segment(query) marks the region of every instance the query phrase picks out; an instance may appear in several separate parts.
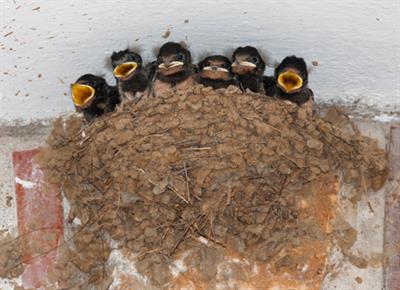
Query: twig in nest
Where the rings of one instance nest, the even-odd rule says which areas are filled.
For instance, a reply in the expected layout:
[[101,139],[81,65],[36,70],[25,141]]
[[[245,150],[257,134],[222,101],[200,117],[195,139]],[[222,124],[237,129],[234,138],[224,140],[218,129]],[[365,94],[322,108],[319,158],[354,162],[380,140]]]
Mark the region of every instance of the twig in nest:
[[100,240],[101,238],[101,243],[102,253],[101,251],[103,262],[101,263],[102,269],[102,274],[101,281],[103,282],[106,275],[106,266],[104,261],[106,261],[107,260],[105,256],[105,252],[104,241],[101,237]]
[[68,143],[72,141],[76,141],[75,139],[82,136],[82,132],[83,132],[94,124],[95,123],[91,122],[85,125],[66,143]]
[[200,232],[200,231],[204,229],[204,226],[205,228],[207,223],[208,217],[208,215],[202,215],[194,225],[195,229]]
[[178,197],[182,199],[185,203],[189,204],[189,202],[176,190],[173,186],[169,185],[168,184],[167,188],[174,192],[174,193],[178,195]]
[[114,222],[117,216],[122,220],[120,216],[119,217],[118,212],[120,208],[121,194],[119,194],[119,198],[117,206],[117,209],[115,211],[113,215],[112,221],[108,222],[104,222],[101,224],[97,226],[100,228],[104,226],[113,226],[114,224]]
[[[178,175],[178,176],[183,173],[184,173],[185,169],[185,168],[183,168],[179,170],[178,170],[173,167],[169,165],[170,166],[168,166],[170,170],[171,170],[174,175]],[[187,171],[194,169],[200,168],[202,166],[197,166],[193,167],[190,166],[186,167],[186,170],[189,170]]]
[[281,184],[281,186],[279,192],[279,196],[281,196],[286,184],[288,178],[288,174],[287,176],[286,174]]
[[[223,247],[224,248],[226,248],[226,245],[220,241],[217,240],[204,234],[198,232],[198,235],[203,238],[212,242],[215,244],[216,244]],[[198,239],[197,240],[198,242]]]
[[296,162],[287,156],[283,154],[280,152],[278,151],[280,150],[275,150],[276,153],[280,156],[284,158],[292,163],[297,167],[300,168]]
[[264,123],[272,129],[280,133],[282,133],[282,131],[275,127],[267,123]]
[[30,231],[23,234],[21,234],[10,240],[6,242],[0,244],[2,247],[14,242],[24,237],[25,236],[32,234],[39,231],[57,230],[61,230],[64,228],[61,226],[59,227],[45,227],[34,229]]
[[186,180],[186,184],[187,192],[188,202],[191,203],[190,195],[189,182],[187,171],[186,167],[186,163],[184,162],[183,161],[185,176]]
[[121,192],[119,192],[118,199],[117,208],[114,214],[113,220],[114,218],[114,221],[120,208],[121,198]]
[[[189,202],[190,200],[190,196],[192,196],[196,199],[200,201],[202,199],[193,192],[190,193],[189,190],[189,180],[187,172],[192,169],[200,168],[202,166],[190,167],[186,167],[186,163],[184,161],[184,168],[175,172],[172,172],[174,175],[180,178],[182,178],[181,174],[184,173],[186,178],[188,195]],[[170,165],[170,169],[173,170],[173,169]]]
[[214,224],[215,216],[212,214],[210,214],[210,233],[214,239],[215,236],[214,231]]
[[226,205],[229,206],[231,202],[232,191],[232,187],[230,185],[228,188],[227,199],[227,201]]
[[161,137],[165,136],[165,133],[168,132],[168,129],[163,130],[161,131],[162,132],[150,134],[142,137],[142,140],[145,140],[146,138],[155,137]]
[[[193,225],[199,218],[198,216],[197,218],[193,219],[191,223],[187,226],[183,233],[174,246],[168,255],[170,257],[174,253],[181,243],[185,238],[189,231]],[[200,217],[201,219],[201,216]]]
[[376,213],[375,212],[373,208],[371,203],[370,202],[369,200],[367,203],[367,204],[369,208],[372,213]]
[[[368,191],[366,182],[365,177],[363,172],[363,168],[361,166],[360,170],[361,180],[362,186],[363,184],[364,193],[367,199],[367,193]],[[370,202],[370,201],[367,200],[367,204],[369,208],[372,213],[376,213],[375,212]]]
[[[134,165],[133,169],[137,170],[144,175],[148,182],[154,186],[157,186],[160,185],[149,178],[149,174],[144,170],[141,168],[135,167]],[[167,187],[168,188],[174,191],[175,190],[171,188],[169,184]]]
[[206,150],[210,150],[213,148],[211,147],[190,147],[188,148],[184,148],[181,150],[192,151],[199,151]]
[[199,201],[201,201],[201,198],[195,194],[193,192],[193,196]]
[[149,254],[160,252],[162,249],[163,248],[160,247],[147,251],[144,252],[135,257],[136,259],[140,259],[145,256]]
[[[352,145],[351,141],[347,140],[344,138],[340,136],[335,132],[332,131],[334,130],[328,132],[330,133],[330,134],[341,140],[351,146],[352,146]],[[343,133],[340,129],[335,127],[336,126],[332,126],[333,129],[339,131],[341,133]]]
[[110,187],[112,185],[110,185],[105,189],[104,190],[99,187],[99,186],[95,184],[95,181],[90,179],[89,177],[87,180],[98,192],[99,192],[104,194]]
[[258,121],[259,121],[268,126],[272,129],[280,133],[282,133],[282,131],[275,127],[271,125],[264,120],[259,117],[258,118],[246,117],[245,115],[244,119],[251,121],[257,120]]
[[170,229],[171,228],[167,228],[166,232],[165,232],[161,238],[161,241],[164,241],[165,238],[168,233],[169,233]]

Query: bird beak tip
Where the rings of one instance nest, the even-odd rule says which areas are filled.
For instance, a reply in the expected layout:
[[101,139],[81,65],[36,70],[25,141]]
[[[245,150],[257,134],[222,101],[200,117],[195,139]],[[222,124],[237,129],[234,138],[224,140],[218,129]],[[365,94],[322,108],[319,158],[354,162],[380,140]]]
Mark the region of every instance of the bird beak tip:
[[239,65],[249,67],[256,68],[256,64],[255,64],[251,62],[245,61],[243,61],[239,63],[241,64]]

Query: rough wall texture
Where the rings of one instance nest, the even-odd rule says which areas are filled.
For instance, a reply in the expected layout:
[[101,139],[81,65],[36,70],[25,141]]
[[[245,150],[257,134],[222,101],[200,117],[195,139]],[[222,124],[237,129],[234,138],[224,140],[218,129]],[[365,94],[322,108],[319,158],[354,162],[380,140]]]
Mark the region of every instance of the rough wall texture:
[[[62,1],[0,0],[0,23],[1,27],[0,44],[0,122],[20,120],[27,122],[33,120],[50,118],[72,109],[69,97],[69,85],[81,74],[88,72],[101,74],[106,72],[109,82],[113,80],[104,65],[104,59],[114,50],[124,48],[128,45],[141,45],[146,59],[152,58],[152,47],[159,45],[164,41],[165,31],[171,31],[168,40],[183,40],[188,43],[195,57],[205,51],[221,52],[237,45],[252,44],[267,50],[273,62],[282,59],[285,55],[294,54],[304,56],[309,64],[313,61],[318,61],[318,66],[312,68],[311,83],[319,101],[338,99],[347,103],[357,101],[385,112],[400,111],[400,42],[399,25],[400,5],[398,0],[356,0],[344,1],[328,0],[324,1],[312,0],[295,1],[283,0],[230,1],[224,0],[175,1],[79,0]],[[270,67],[266,73],[273,72]]]

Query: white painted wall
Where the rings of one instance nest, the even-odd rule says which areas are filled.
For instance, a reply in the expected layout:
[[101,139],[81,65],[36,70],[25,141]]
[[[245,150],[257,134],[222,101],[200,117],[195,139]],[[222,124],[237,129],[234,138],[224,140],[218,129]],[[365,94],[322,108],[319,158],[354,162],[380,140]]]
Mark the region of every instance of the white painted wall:
[[[72,109],[69,97],[69,85],[82,73],[107,73],[103,60],[114,50],[125,48],[129,44],[140,44],[143,48],[145,57],[151,57],[151,48],[165,41],[161,36],[168,29],[172,32],[168,40],[186,40],[195,56],[206,50],[220,52],[228,48],[246,44],[262,47],[267,50],[273,59],[278,60],[289,54],[304,56],[309,63],[316,59],[320,65],[314,68],[311,77],[311,86],[316,93],[318,102],[339,98],[349,103],[360,98],[362,103],[383,111],[400,111],[400,0],[394,0],[295,0],[260,0],[238,1],[216,0],[177,0],[173,1],[127,0],[0,0],[1,17],[0,54],[0,121],[47,119]],[[109,73],[108,79],[114,82]]]

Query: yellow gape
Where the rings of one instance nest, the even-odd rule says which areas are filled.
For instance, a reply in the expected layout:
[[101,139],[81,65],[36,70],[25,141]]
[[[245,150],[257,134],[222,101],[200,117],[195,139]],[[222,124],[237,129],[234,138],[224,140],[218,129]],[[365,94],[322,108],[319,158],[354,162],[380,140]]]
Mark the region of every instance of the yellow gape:
[[295,72],[288,70],[288,71],[281,73],[278,78],[278,83],[279,87],[287,93],[292,93],[296,91],[302,87],[303,83],[303,79]]
[[73,84],[72,86],[71,84],[72,98],[73,102],[75,106],[82,108],[89,106],[94,97],[95,93],[95,89],[90,86],[81,84]]
[[123,78],[127,76],[128,76],[135,71],[138,65],[136,62],[127,62],[119,65],[115,68],[113,72],[116,78]]

